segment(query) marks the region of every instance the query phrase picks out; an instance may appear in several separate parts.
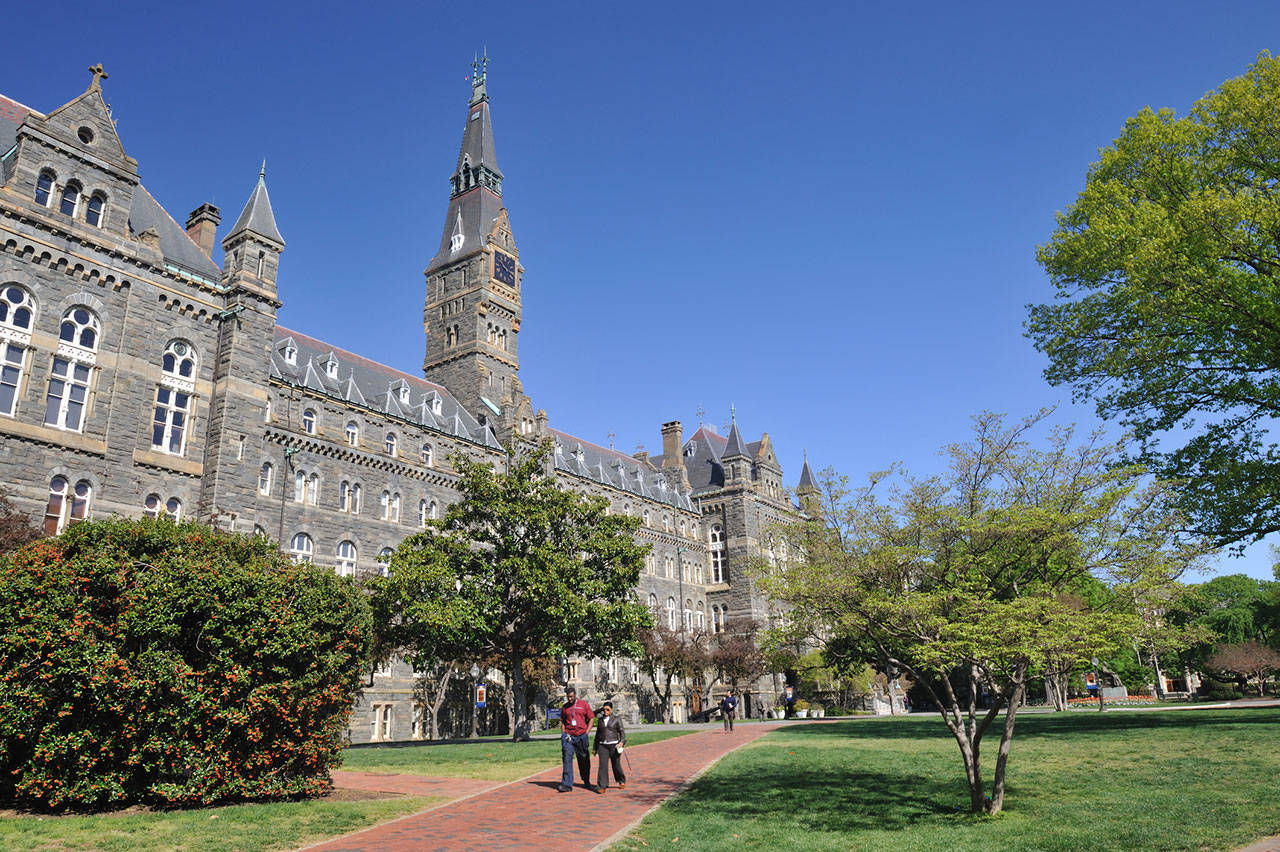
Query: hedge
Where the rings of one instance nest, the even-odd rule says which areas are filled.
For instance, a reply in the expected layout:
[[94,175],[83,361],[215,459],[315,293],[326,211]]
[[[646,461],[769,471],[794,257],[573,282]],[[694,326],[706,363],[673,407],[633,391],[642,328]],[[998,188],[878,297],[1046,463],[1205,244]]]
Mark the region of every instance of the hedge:
[[316,795],[330,788],[329,770],[337,764],[352,706],[361,686],[371,627],[368,605],[351,581],[322,568],[293,564],[267,539],[222,533],[197,524],[144,519],[88,522],[0,557],[0,797],[44,808],[96,808],[134,803],[179,805]]

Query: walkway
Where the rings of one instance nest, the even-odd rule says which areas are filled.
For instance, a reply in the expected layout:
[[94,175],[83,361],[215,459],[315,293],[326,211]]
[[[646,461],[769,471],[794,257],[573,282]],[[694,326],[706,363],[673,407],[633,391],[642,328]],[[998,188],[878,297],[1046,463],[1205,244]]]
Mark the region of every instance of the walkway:
[[[581,852],[604,848],[622,838],[638,821],[725,754],[779,727],[778,722],[741,725],[730,735],[711,730],[628,748],[623,756],[631,761],[625,791],[611,787],[605,795],[595,795],[580,784],[570,793],[557,793],[561,770],[557,767],[526,778],[497,786],[490,782],[362,773],[334,773],[341,786],[404,793],[464,796],[447,804],[308,848],[328,852],[356,852],[360,850],[449,850],[455,852],[533,848],[550,852]],[[558,748],[548,743],[548,760],[558,762]]]

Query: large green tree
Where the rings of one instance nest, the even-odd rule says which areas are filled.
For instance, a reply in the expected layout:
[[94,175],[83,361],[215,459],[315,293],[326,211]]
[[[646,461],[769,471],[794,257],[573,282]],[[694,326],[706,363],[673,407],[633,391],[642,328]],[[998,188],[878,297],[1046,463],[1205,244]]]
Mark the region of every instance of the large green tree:
[[646,548],[632,538],[639,520],[609,512],[606,500],[560,489],[547,471],[548,445],[536,449],[512,447],[504,472],[460,454],[453,456],[461,499],[420,533],[406,539],[390,558],[388,576],[369,581],[379,647],[397,647],[415,668],[450,660],[495,659],[504,665],[514,699],[513,740],[528,739],[530,729],[524,667],[526,662],[546,655],[637,655],[636,633],[650,621],[647,609],[633,599]]
[[1248,543],[1280,528],[1280,453],[1270,431],[1280,406],[1280,63],[1264,53],[1243,76],[1228,81],[1196,103],[1186,117],[1147,108],[1129,120],[1121,134],[1089,169],[1083,192],[1058,219],[1057,231],[1037,253],[1056,290],[1057,301],[1030,307],[1028,334],[1051,361],[1045,375],[1051,383],[1072,385],[1078,398],[1094,398],[1101,416],[1121,420],[1141,443],[1141,460],[1164,478],[1183,480],[1182,505],[1192,524],[1220,544]]
[[[950,471],[939,478],[905,479],[882,499],[883,477],[875,474],[866,488],[851,492],[842,478],[824,473],[821,515],[786,529],[794,558],[761,574],[760,582],[775,597],[791,605],[788,641],[835,642],[845,648],[870,647],[882,672],[903,673],[928,692],[959,745],[974,812],[999,812],[1003,805],[1006,769],[1017,711],[1033,672],[1050,654],[1078,660],[1125,645],[1139,628],[1135,603],[1171,581],[1204,552],[1195,542],[1182,541],[1174,530],[1181,524],[1169,489],[1145,480],[1138,469],[1117,465],[1117,449],[1090,439],[1076,446],[1070,429],[1053,430],[1045,449],[1032,449],[1026,435],[1036,418],[1009,427],[996,414],[976,417],[972,440],[947,447]],[[1077,606],[1063,593],[1079,588],[1087,574],[1108,580],[1115,606],[1094,608]],[[982,774],[981,741],[1004,710],[990,798]]]

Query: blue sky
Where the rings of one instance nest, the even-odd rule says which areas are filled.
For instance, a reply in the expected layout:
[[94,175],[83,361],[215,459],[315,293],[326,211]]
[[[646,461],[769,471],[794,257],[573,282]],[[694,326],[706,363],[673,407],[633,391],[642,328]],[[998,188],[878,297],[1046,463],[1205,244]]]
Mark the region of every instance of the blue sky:
[[[110,75],[103,88],[146,185],[177,219],[207,200],[220,205],[227,228],[249,195],[263,157],[279,226],[288,243],[281,270],[281,323],[413,373],[422,361],[423,269],[438,244],[464,120],[472,51],[485,48],[504,197],[526,269],[520,371],[526,390],[555,426],[600,443],[659,451],[662,421],[727,423],[731,403],[749,439],[768,430],[792,485],[803,455],[855,477],[897,461],[918,474],[939,469],[938,446],[965,436],[970,415],[985,408],[1020,415],[1059,403],[1058,419],[1093,426],[1092,409],[1042,381],[1043,360],[1021,333],[1027,303],[1051,296],[1033,253],[1082,186],[1087,166],[1134,112],[1147,105],[1178,110],[1248,66],[1280,28],[1280,5],[1269,2],[769,4],[744,1],[691,3],[44,4],[25,7],[28,28],[49,38],[9,38],[0,61],[0,92],[47,112],[84,90],[88,64],[102,61]],[[1270,577],[1265,545],[1222,568]]]

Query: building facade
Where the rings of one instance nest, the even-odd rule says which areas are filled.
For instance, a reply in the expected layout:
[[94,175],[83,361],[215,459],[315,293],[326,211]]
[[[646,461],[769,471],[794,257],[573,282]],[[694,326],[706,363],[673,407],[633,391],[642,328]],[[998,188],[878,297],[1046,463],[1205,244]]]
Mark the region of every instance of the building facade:
[[[286,243],[274,218],[263,168],[241,213],[219,242],[220,210],[203,204],[180,226],[142,185],[103,100],[99,65],[86,92],[46,115],[0,95],[0,468],[10,499],[54,533],[83,519],[113,515],[193,517],[229,530],[273,536],[293,555],[353,576],[384,570],[380,559],[457,498],[451,454],[498,463],[508,440],[552,441],[549,471],[565,487],[606,498],[615,510],[642,518],[638,538],[652,547],[636,593],[671,626],[714,629],[739,616],[767,622],[771,611],[743,568],[770,553],[768,528],[794,513],[769,436],[745,443],[735,422],[724,437],[704,424],[686,441],[679,421],[662,424],[663,455],[628,455],[551,427],[546,412],[534,408],[518,377],[523,269],[502,194],[483,66],[477,67],[438,251],[426,266],[423,369],[418,375],[393,369],[276,323],[288,286],[277,286]],[[352,742],[411,739],[425,734],[412,671],[398,663],[374,673],[352,723]],[[624,700],[640,686],[637,666],[630,660],[569,660],[565,674],[588,693],[601,690]],[[780,682],[765,677],[754,689],[771,702]],[[800,485],[813,485],[807,462]],[[692,710],[679,701],[676,719]]]

